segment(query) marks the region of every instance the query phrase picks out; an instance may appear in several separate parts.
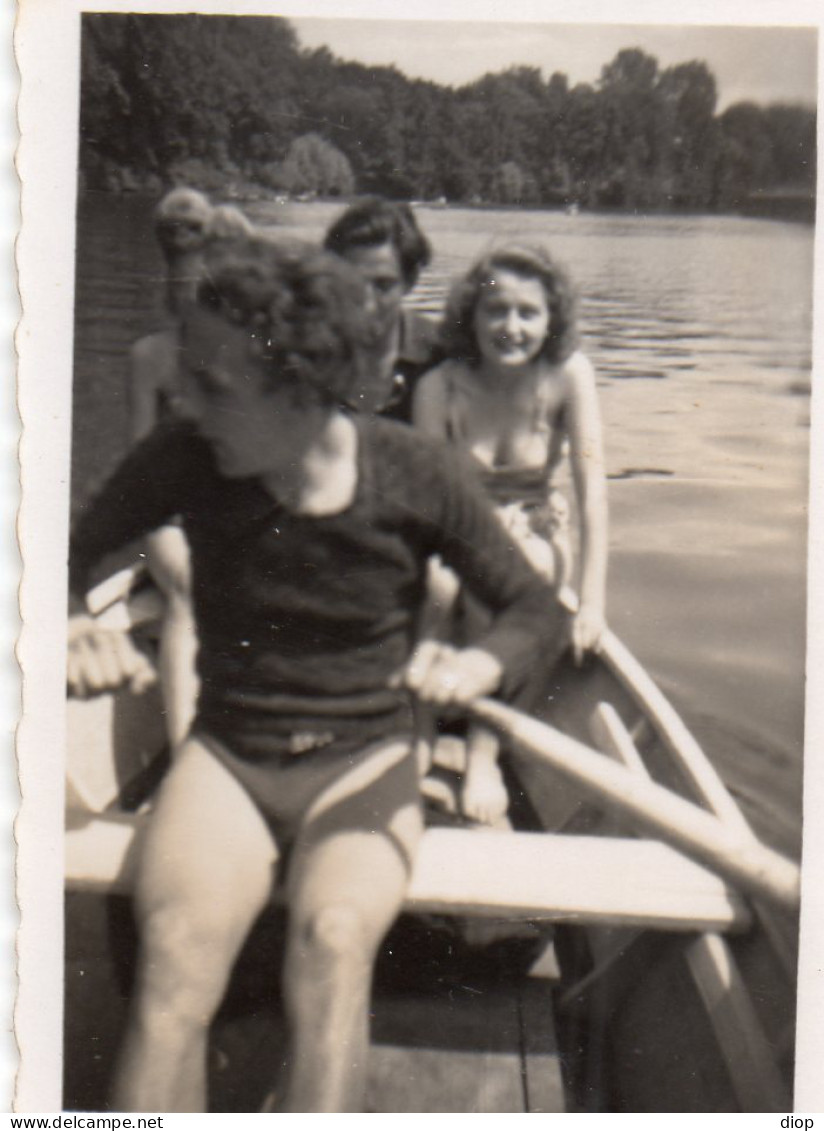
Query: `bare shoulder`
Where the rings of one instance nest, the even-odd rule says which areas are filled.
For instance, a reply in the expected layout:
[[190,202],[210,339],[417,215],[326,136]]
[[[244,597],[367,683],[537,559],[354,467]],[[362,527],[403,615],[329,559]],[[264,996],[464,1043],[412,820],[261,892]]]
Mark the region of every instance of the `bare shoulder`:
[[477,373],[473,367],[465,362],[457,359],[447,359],[431,370],[426,376],[431,376],[432,380],[430,388],[438,391],[444,396],[453,397],[460,394],[471,395],[477,390]]
[[580,351],[575,351],[559,368],[564,390],[563,395],[564,401],[571,407],[585,405],[594,401],[597,397],[595,371],[589,359]]
[[176,359],[178,350],[178,339],[177,332],[173,329],[165,329],[142,337],[135,342],[131,348],[130,354],[134,363],[149,363],[156,364]]
[[448,359],[427,372],[416,385],[413,409],[413,421],[416,426],[429,433],[442,437],[448,432],[456,395],[460,389],[466,368],[461,362]]
[[571,385],[579,387],[594,387],[595,379],[595,372],[592,364],[584,353],[579,350],[573,353],[562,365],[562,371]]
[[132,347],[130,353],[130,362],[131,384],[137,390],[145,391],[162,389],[168,391],[176,387],[180,353],[178,334],[173,328],[141,337]]
[[447,384],[456,363],[450,359],[447,359],[427,370],[420,379],[417,386],[419,389],[425,386],[430,390],[442,387]]
[[419,410],[425,410],[426,406],[439,405],[446,399],[449,386],[451,369],[454,363],[447,360],[426,371],[416,383],[414,401]]

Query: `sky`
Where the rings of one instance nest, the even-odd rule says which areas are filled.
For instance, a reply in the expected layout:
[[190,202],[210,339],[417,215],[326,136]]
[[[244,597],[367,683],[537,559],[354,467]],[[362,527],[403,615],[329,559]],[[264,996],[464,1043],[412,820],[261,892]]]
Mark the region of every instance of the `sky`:
[[407,75],[449,85],[460,85],[513,65],[538,66],[547,77],[555,71],[566,73],[571,83],[596,81],[603,65],[611,61],[621,48],[638,47],[656,58],[661,68],[696,59],[704,61],[717,78],[719,112],[732,103],[747,100],[765,105],[774,101],[816,103],[817,37],[814,29],[803,27],[698,26],[639,24],[504,23],[473,20],[441,22],[386,19],[333,19],[289,16],[304,47],[326,46],[338,57],[371,65],[394,65]]

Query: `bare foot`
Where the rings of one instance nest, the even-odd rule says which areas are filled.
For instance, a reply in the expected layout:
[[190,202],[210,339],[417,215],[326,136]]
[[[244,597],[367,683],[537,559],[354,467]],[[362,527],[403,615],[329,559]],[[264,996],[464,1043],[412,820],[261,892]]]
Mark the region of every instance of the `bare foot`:
[[500,822],[505,815],[508,807],[508,796],[500,770],[496,762],[485,759],[478,759],[470,756],[461,794],[461,806],[466,817],[487,825],[493,825]]

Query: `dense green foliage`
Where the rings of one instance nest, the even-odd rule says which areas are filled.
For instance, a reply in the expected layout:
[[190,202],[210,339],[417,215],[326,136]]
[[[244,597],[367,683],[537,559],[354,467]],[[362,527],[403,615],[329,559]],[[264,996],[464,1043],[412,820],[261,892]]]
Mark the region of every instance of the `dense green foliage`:
[[332,196],[371,191],[412,199],[519,204],[567,204],[634,209],[731,209],[758,194],[795,192],[812,199],[815,181],[815,111],[801,106],[738,104],[716,114],[716,81],[704,62],[692,61],[662,70],[655,59],[638,49],[623,50],[603,68],[597,84],[570,86],[564,73],[544,80],[538,68],[516,67],[457,89],[408,78],[393,67],[371,67],[340,61],[327,50],[303,51],[288,21],[266,17],[86,14],[83,18],[80,166],[84,184],[89,188],[158,190],[169,183],[189,183],[220,194],[247,196],[267,190]]

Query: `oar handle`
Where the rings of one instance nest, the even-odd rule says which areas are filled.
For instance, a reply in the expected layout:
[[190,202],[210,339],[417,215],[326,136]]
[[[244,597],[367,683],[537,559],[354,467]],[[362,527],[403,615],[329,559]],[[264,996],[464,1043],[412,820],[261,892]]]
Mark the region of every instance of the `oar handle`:
[[637,824],[747,891],[794,910],[798,908],[800,897],[800,872],[795,863],[764,845],[745,830],[734,828],[663,787],[630,771],[584,744],[551,727],[496,701],[482,699],[468,708],[473,716],[491,726],[526,755],[547,764],[601,803],[630,815]]

